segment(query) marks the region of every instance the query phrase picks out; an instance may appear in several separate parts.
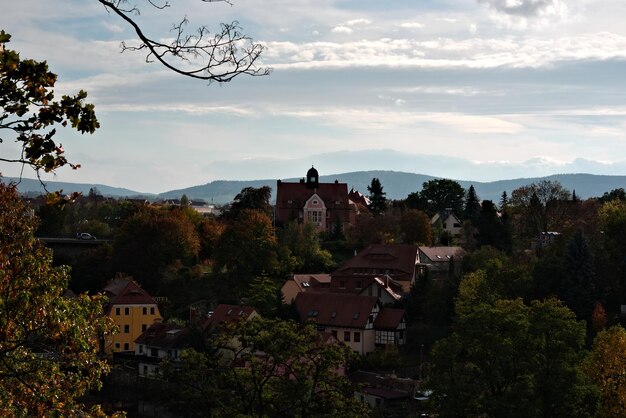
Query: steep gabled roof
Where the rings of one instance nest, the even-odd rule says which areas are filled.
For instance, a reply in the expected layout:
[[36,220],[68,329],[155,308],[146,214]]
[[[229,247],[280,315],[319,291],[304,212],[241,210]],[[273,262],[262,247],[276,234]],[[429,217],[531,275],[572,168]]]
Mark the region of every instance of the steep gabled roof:
[[405,316],[405,310],[401,309],[389,308],[386,307],[381,309],[375,320],[374,324],[374,328],[378,330],[393,330],[397,329],[400,324]]
[[151,304],[156,305],[156,301],[143,289],[136,282],[129,278],[114,278],[103,289],[104,294],[108,297],[108,305],[127,305],[140,304],[138,305]]
[[252,306],[237,305],[219,304],[214,311],[204,324],[204,329],[215,328],[227,323],[235,323],[243,320],[247,320],[254,316],[259,315]]
[[154,323],[135,340],[135,344],[142,344],[151,347],[163,349],[170,349],[174,348],[178,349],[187,347],[189,338],[189,329],[180,325],[160,323]]
[[298,286],[302,291],[306,291],[313,290],[320,287],[322,285],[327,284],[329,285],[331,281],[331,278],[329,274],[294,274],[292,278],[293,280]]
[[430,247],[420,246],[419,249],[420,253],[426,256],[429,260],[425,260],[420,257],[420,262],[425,263],[429,261],[434,262],[449,262],[452,257],[458,262],[465,254],[465,250],[461,247],[455,246],[444,246]]
[[318,324],[338,327],[357,328],[364,328],[370,315],[378,303],[378,298],[374,296],[363,296],[347,293],[314,293],[309,292],[298,294],[294,302],[299,316],[302,322],[314,322]]
[[305,202],[315,193],[323,200],[327,208],[333,208],[339,206],[347,209],[349,204],[347,184],[338,182],[332,183],[319,183],[318,189],[308,189],[305,183],[277,182],[277,192],[276,205],[280,208],[302,208]]
[[[335,276],[339,276],[347,274],[351,269],[360,269],[393,270],[394,273],[392,277],[396,280],[409,280],[413,277],[418,254],[418,247],[414,245],[398,244],[372,244],[344,263],[330,275]],[[376,275],[382,274],[378,270]]]

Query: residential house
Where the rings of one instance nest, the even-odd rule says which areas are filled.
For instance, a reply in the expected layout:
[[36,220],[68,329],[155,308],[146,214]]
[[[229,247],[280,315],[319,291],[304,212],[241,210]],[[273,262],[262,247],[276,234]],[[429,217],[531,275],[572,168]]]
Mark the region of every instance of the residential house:
[[104,287],[103,292],[107,299],[104,309],[104,314],[110,317],[118,328],[119,332],[113,335],[104,335],[104,352],[108,354],[121,351],[130,352],[135,352],[135,340],[154,323],[162,321],[162,317],[159,311],[156,301],[138,284],[130,278],[115,278]]
[[[450,274],[460,274],[461,268],[461,262],[466,252],[462,247],[454,246],[442,246],[430,247],[420,246],[418,256],[418,266],[421,276],[428,274],[433,279],[444,279],[450,277]],[[449,271],[452,267],[453,271]]]
[[[393,344],[400,345],[405,343],[406,320],[404,310],[382,307],[378,297],[336,292],[323,293],[315,292],[298,293],[294,302],[300,321],[304,323],[314,323],[319,331],[329,332],[340,341],[347,345],[355,352],[361,355],[367,355],[373,353],[377,346]],[[382,319],[377,319],[382,313]],[[380,328],[377,327],[377,320]]]
[[406,327],[407,325],[406,314],[404,310],[384,307],[379,313],[374,322],[374,327],[376,331],[375,338],[376,345],[406,345]]
[[295,274],[283,284],[281,291],[284,303],[291,304],[297,295],[299,293],[309,291],[328,291],[330,287],[330,282],[331,278],[329,274]]
[[380,310],[380,304],[376,296],[362,296],[344,293],[320,293],[306,292],[298,294],[294,302],[300,321],[304,323],[315,323],[319,331],[329,332],[337,339],[347,345],[355,352],[362,355],[372,354],[375,350],[375,337],[374,322]]
[[383,306],[396,303],[402,298],[403,289],[401,284],[392,279],[387,275],[380,277],[375,277],[370,280],[366,280],[367,284],[363,287],[359,293],[360,295],[373,296],[377,296]]
[[164,360],[170,360],[174,362],[179,361],[182,350],[188,347],[189,339],[189,329],[183,326],[172,324],[158,323],[154,323],[135,340],[135,354],[138,360],[138,370],[139,376],[146,377],[156,377],[160,375],[160,363]]
[[[462,242],[463,240],[462,222],[454,212],[450,209],[446,209],[434,215],[431,219],[431,225],[434,232],[440,229],[442,231],[458,242]],[[438,240],[440,237],[436,237]]]
[[331,274],[331,291],[359,293],[376,277],[380,278],[387,276],[396,283],[400,284],[403,293],[408,293],[416,278],[416,266],[418,262],[418,247],[414,245],[400,244],[372,244],[345,262]]
[[354,225],[357,211],[356,205],[348,197],[347,183],[340,183],[336,180],[332,183],[320,183],[317,169],[313,167],[307,171],[306,177],[297,182],[289,182],[277,181],[275,213],[275,220],[277,225],[283,225],[293,221],[300,223],[311,222],[320,231],[332,231],[335,225],[342,228],[346,225]]

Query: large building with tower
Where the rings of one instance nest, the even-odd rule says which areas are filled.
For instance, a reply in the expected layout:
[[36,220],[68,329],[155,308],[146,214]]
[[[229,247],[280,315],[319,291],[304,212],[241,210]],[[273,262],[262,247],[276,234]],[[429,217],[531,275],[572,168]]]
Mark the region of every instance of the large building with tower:
[[293,221],[300,223],[309,222],[316,226],[319,231],[331,231],[338,226],[342,228],[347,225],[354,225],[358,206],[351,200],[350,201],[347,183],[341,183],[337,180],[331,183],[320,183],[318,171],[312,166],[307,172],[306,177],[297,182],[285,182],[278,180],[277,184],[276,205],[275,209],[276,223],[281,226]]

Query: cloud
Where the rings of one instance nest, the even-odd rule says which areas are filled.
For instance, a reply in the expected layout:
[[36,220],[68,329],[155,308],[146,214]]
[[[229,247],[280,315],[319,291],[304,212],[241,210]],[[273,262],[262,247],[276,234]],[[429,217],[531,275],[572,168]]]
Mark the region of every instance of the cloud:
[[481,3],[484,3],[501,13],[528,18],[531,17],[536,17],[545,14],[552,14],[558,11],[566,10],[567,6],[560,0],[477,0]]
[[350,34],[354,31],[352,29],[346,26],[337,26],[330,30],[334,33]]
[[[264,58],[266,64],[278,70],[291,69],[345,68],[356,67],[419,68],[467,68],[474,69],[505,68],[535,68],[548,67],[560,62],[573,61],[601,61],[613,59],[626,60],[626,36],[612,33],[600,32],[549,39],[537,39],[529,37],[471,38],[458,40],[449,38],[438,38],[426,40],[381,38],[376,40],[362,40],[347,42],[311,42],[305,43],[283,42],[267,42],[268,50]],[[351,28],[339,27],[334,30],[349,32]]]
[[367,19],[363,18],[358,18],[360,19],[353,19],[346,22],[345,21],[345,25],[351,26],[363,24],[366,25],[371,23],[371,21]]
[[417,22],[405,22],[400,24],[400,27],[405,28],[411,29],[414,28],[422,28],[425,26],[421,23]]

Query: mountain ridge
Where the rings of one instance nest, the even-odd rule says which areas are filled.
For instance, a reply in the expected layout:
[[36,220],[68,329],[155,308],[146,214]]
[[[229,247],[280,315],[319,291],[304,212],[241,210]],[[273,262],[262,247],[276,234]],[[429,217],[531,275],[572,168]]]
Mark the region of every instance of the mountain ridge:
[[[171,199],[180,198],[183,194],[192,199],[199,199],[216,204],[230,203],[238,192],[245,187],[255,187],[270,186],[273,192],[272,198],[273,202],[277,179],[260,179],[258,180],[216,180],[203,184],[156,194],[139,192],[120,187],[114,187],[101,184],[57,182],[46,182],[48,191],[63,190],[64,193],[79,192],[88,195],[90,188],[96,188],[102,195],[116,197],[144,197],[150,199]],[[555,174],[547,176],[510,179],[485,182],[455,179],[466,189],[473,185],[479,197],[484,200],[498,201],[505,190],[509,195],[516,188],[543,180],[559,181],[567,190],[574,191],[579,198],[599,197],[605,192],[618,188],[626,188],[626,176],[575,173],[571,174]],[[391,170],[366,170],[320,176],[320,181],[327,182],[340,181],[348,184],[348,188],[353,188],[365,194],[372,178],[376,177],[380,180],[388,199],[403,199],[410,193],[420,190],[424,182],[441,177]],[[3,180],[18,182],[18,190],[23,194],[42,193],[43,188],[38,180],[24,178],[18,179],[8,177]],[[298,182],[299,178],[280,179],[286,182]]]

